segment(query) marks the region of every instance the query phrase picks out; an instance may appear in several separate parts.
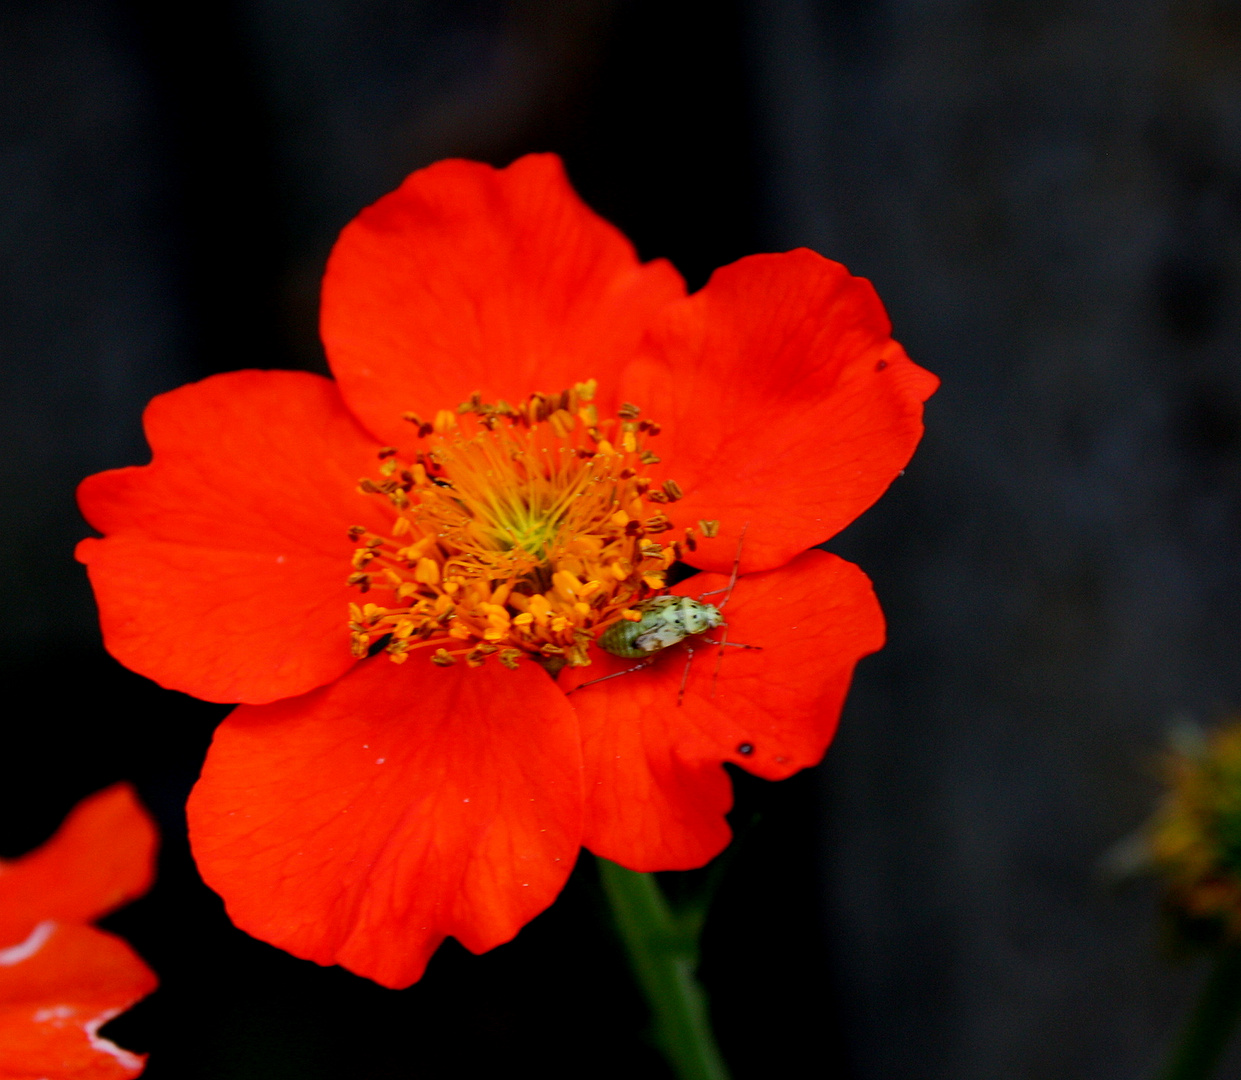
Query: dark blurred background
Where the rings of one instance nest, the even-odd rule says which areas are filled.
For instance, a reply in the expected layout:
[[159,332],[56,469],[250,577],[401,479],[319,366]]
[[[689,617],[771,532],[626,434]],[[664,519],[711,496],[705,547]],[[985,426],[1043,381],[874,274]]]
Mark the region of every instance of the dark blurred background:
[[337,230],[412,169],[453,154],[503,163],[528,150],[560,151],[581,194],[652,256],[669,256],[697,288],[715,267],[750,252],[809,245],[874,281],[910,354],[943,377],[919,455],[881,503],[831,545],[872,574],[891,623],[889,648],[864,663],[826,765],[778,786],[740,777],[736,823],[745,833],[707,930],[703,973],[736,1078],[813,1075],[870,1080],[1151,1077],[1202,973],[1161,951],[1152,886],[1108,889],[1096,872],[1100,855],[1143,820],[1157,792],[1155,761],[1172,718],[1216,719],[1241,705],[1241,9],[1237,0],[227,0],[182,6],[143,0],[3,0],[0,12],[0,667],[6,708],[0,738],[0,857],[41,842],[79,797],[121,777],[135,780],[166,834],[160,881],[152,895],[108,920],[159,970],[164,988],[107,1029],[120,1042],[152,1053],[151,1080],[538,1076],[660,1077],[664,1068],[642,1037],[643,1010],[605,925],[589,859],[556,905],[509,945],[476,959],[450,943],[417,987],[398,993],[290,958],[233,930],[189,863],[180,810],[222,709],[165,692],[122,670],[101,651],[86,576],[70,555],[85,530],[72,501],[76,480],[99,469],[146,461],[139,414],[150,395],[214,372],[249,366],[325,369],[315,330],[318,277]]

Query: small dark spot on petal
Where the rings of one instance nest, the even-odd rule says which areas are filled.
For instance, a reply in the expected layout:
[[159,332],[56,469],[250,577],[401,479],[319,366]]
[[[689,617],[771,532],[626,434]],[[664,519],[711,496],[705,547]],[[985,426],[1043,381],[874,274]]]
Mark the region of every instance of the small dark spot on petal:
[[889,363],[885,360],[880,359],[877,363],[875,367],[875,371],[882,371],[887,368],[888,364]]
[[754,751],[754,745],[748,742],[744,742],[738,745],[737,750],[738,753],[744,756],[750,756]]

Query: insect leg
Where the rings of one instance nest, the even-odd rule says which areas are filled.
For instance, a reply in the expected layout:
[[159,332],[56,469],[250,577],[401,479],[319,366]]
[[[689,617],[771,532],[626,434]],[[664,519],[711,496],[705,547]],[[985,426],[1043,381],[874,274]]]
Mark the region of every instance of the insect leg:
[[685,644],[687,655],[687,659],[680,685],[678,694],[677,707],[683,706],[683,699],[692,662],[693,656],[693,649],[687,641]]
[[[710,639],[703,639],[706,644],[719,644],[720,650],[713,678],[711,696],[714,697],[716,684],[723,653],[724,646],[729,646],[741,649],[761,650],[761,646],[729,642],[725,641],[716,642]],[[683,699],[694,654],[694,648],[686,640],[685,647],[687,654],[687,660],[683,672],[678,694],[677,707],[683,706]]]
[[711,698],[715,697],[716,690],[725,647],[732,647],[749,650],[761,650],[763,646],[730,642],[726,640],[726,627],[725,636],[721,641],[711,643],[720,645],[712,677]]
[[[703,643],[716,645],[720,646],[712,681],[711,697],[714,698],[719,673],[722,662],[723,649],[727,646],[747,650],[761,650],[762,646],[730,642],[723,640],[717,642],[708,638],[703,638]],[[682,704],[693,655],[693,648],[686,642],[686,650],[688,655],[680,686],[678,698],[678,707]]]
[[581,689],[604,681],[633,673],[651,665],[655,662],[655,655],[629,668],[579,684],[565,692],[567,696]]

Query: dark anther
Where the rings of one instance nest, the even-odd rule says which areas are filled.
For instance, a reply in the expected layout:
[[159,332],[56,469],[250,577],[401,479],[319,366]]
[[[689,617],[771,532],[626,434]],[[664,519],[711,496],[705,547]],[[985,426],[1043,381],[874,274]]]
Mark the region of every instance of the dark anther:
[[367,656],[372,657],[384,649],[388,645],[392,638],[392,634],[386,634],[370,644],[367,650]]
[[888,361],[880,359],[877,363],[875,369],[876,371],[880,371],[884,370],[888,365]]
[[737,748],[737,752],[744,756],[750,756],[754,751],[754,745],[748,742],[742,742]]

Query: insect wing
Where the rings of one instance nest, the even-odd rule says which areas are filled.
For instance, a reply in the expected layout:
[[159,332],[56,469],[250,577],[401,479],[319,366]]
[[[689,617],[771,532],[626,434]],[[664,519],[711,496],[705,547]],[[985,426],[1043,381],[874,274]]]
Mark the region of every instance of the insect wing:
[[[649,629],[644,629],[635,638],[633,642],[634,647],[644,653],[650,653],[662,650],[678,643],[688,636],[687,631],[678,622],[665,620]],[[641,627],[642,623],[636,624]]]

